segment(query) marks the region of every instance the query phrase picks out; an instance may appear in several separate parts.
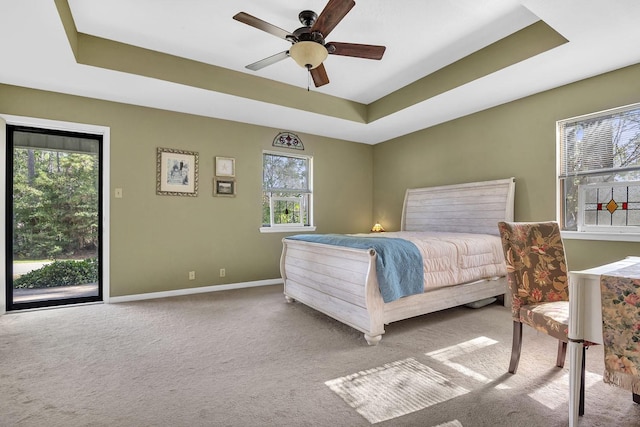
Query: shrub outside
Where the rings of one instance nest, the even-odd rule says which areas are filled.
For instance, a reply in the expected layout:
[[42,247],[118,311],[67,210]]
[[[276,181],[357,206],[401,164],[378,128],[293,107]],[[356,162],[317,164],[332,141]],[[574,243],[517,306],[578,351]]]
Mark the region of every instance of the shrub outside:
[[80,285],[90,283],[98,282],[98,263],[97,258],[89,258],[81,261],[72,260],[56,261],[41,268],[30,272],[21,276],[13,281],[13,285],[16,289],[21,288],[25,289]]

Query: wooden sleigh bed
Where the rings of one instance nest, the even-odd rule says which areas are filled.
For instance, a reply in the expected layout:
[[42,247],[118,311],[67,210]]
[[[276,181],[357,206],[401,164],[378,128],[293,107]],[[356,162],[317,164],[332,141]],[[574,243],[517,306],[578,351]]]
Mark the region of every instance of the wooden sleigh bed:
[[[384,302],[380,289],[376,267],[376,249],[360,249],[292,239],[284,238],[280,267],[283,280],[285,297],[288,302],[298,301],[362,332],[369,345],[375,345],[381,340],[385,324],[494,297],[502,297],[505,304],[510,300],[504,296],[508,291],[505,275],[488,277],[468,282],[426,289],[421,293],[400,298],[390,302]],[[411,232],[431,231],[498,235],[497,221],[513,221],[515,182],[513,178],[406,190],[402,216],[401,230]]]

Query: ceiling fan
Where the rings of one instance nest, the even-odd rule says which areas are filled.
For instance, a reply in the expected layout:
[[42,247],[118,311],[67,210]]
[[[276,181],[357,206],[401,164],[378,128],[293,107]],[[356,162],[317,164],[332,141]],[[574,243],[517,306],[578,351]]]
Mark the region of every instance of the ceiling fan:
[[290,49],[276,54],[246,66],[250,70],[256,71],[282,60],[291,57],[301,66],[309,71],[317,88],[330,82],[323,63],[329,54],[380,60],[385,52],[386,46],[336,42],[324,42],[327,36],[355,5],[355,0],[329,0],[320,15],[307,9],[299,13],[299,20],[304,25],[291,33],[244,12],[236,14],[233,19],[293,43]]

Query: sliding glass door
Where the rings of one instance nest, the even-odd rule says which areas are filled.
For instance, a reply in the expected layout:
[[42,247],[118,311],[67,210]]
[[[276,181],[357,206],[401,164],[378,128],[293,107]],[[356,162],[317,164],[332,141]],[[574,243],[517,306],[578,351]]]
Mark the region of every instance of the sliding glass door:
[[97,301],[103,300],[102,278],[102,220],[101,216],[102,208],[102,135],[96,135],[8,125],[7,130],[6,222],[6,296],[7,310],[12,310]]

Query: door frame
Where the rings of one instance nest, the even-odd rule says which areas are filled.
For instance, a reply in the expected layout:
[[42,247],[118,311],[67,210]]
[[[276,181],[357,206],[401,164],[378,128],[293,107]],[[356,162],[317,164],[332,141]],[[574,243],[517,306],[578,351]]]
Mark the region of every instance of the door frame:
[[[7,166],[6,151],[7,147],[6,130],[6,124],[20,126],[101,135],[103,144],[101,164],[102,168],[102,234],[101,238],[102,254],[102,284],[103,302],[108,304],[110,293],[110,282],[109,278],[110,266],[110,243],[109,239],[110,233],[110,178],[110,128],[105,126],[78,123],[11,115],[0,113],[0,164]],[[0,217],[0,239],[2,243],[0,247],[0,275],[1,279],[0,306],[0,315],[6,314],[6,255],[5,251],[6,209],[6,173],[0,173],[0,212],[4,212]]]

